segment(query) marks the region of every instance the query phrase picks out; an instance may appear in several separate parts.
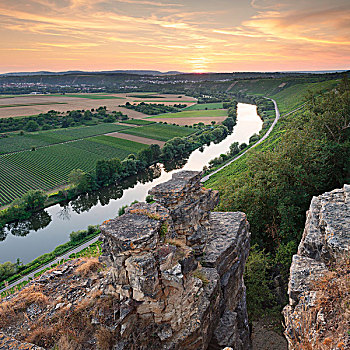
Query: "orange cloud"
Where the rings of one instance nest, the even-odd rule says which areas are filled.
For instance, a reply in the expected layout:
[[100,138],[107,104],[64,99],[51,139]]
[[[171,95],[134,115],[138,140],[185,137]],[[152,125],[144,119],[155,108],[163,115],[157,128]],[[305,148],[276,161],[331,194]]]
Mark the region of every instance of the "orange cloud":
[[[167,2],[160,0],[69,0],[27,0],[24,7],[22,1],[2,0],[0,4],[0,33],[3,43],[0,49],[2,57],[1,70],[6,72],[6,67],[22,67],[57,70],[66,69],[92,69],[143,68],[186,71],[265,70],[315,69],[345,68],[350,56],[350,5],[347,0],[308,0],[256,0],[240,4],[227,0],[219,0],[217,5],[205,0],[199,5],[197,0],[171,0]],[[18,51],[26,51],[26,57],[18,55]],[[76,66],[69,66],[71,60]]]

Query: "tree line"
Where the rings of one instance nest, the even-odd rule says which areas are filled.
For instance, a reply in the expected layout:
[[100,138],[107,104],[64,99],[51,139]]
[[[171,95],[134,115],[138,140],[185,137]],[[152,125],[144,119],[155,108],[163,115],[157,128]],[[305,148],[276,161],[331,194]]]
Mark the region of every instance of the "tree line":
[[125,105],[120,105],[120,107],[125,107],[129,109],[133,110],[149,115],[156,115],[164,113],[173,113],[181,111],[183,108],[187,107],[187,104],[175,104],[170,106],[170,105],[161,104],[149,103],[142,102],[138,104],[134,103],[135,104],[131,104],[131,103],[127,101]]
[[[65,112],[60,112],[53,110],[51,110],[46,113],[42,113],[32,116],[20,118],[0,118],[0,133],[16,131],[23,130],[21,131],[34,132],[40,130],[46,130],[84,125],[95,125],[99,123],[112,123],[118,120],[127,120],[128,116],[116,111],[108,112],[106,106],[102,106],[96,109],[86,110],[76,110]],[[6,134],[2,134],[0,137],[6,137]]]

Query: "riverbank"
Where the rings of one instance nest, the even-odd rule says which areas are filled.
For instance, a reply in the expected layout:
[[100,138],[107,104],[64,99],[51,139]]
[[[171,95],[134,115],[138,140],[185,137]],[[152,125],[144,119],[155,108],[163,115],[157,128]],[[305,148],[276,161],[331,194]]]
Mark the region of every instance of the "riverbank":
[[15,261],[18,256],[24,263],[31,261],[46,252],[51,251],[57,246],[67,241],[70,232],[85,229],[87,224],[97,225],[105,220],[116,216],[120,207],[129,204],[135,200],[144,201],[150,188],[171,178],[172,174],[182,169],[187,170],[202,170],[204,166],[208,166],[210,160],[229,150],[231,144],[235,142],[247,143],[250,137],[261,130],[262,122],[256,112],[256,106],[239,103],[238,108],[238,114],[237,123],[232,134],[218,144],[212,143],[192,152],[188,159],[172,166],[172,170],[166,169],[161,165],[156,165],[141,177],[133,178],[127,189],[120,186],[114,186],[102,189],[93,193],[80,195],[76,199],[52,206],[38,213],[29,221],[8,225],[2,232],[3,239],[0,243],[0,263],[7,261]]
[[90,225],[87,230],[83,231],[71,232],[69,241],[63,244],[56,247],[52,252],[43,254],[27,264],[22,265],[19,260],[16,264],[12,264],[13,269],[13,273],[8,275],[8,277],[4,278],[0,283],[0,288],[6,287],[7,285],[11,283],[11,286],[15,282],[20,280],[21,278],[26,277],[33,272],[37,272],[38,269],[45,265],[50,264],[56,259],[56,260],[60,258],[64,255],[74,250],[88,242],[93,241],[100,234],[100,230],[96,227]]

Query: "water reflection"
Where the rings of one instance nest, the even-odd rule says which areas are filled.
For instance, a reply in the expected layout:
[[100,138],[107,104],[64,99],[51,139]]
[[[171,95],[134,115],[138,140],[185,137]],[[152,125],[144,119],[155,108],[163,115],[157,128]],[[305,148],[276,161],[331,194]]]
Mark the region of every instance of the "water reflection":
[[37,231],[44,228],[49,225],[52,220],[51,215],[47,211],[43,210],[33,214],[29,219],[18,222],[11,223],[6,225],[4,229],[0,231],[0,240],[4,240],[9,233],[13,234],[15,236],[19,236],[23,237],[27,235],[32,231]]
[[251,135],[260,131],[262,123],[256,112],[256,106],[239,104],[237,124],[234,129],[233,133],[224,140],[216,144],[212,143],[209,147],[205,146],[193,152],[188,159],[173,161],[163,165],[157,164],[143,173],[133,177],[117,185],[102,189],[93,193],[81,195],[72,201],[54,205],[41,212],[36,214],[29,220],[9,225],[0,231],[0,263],[7,261],[15,262],[18,257],[25,263],[46,252],[52,251],[56,246],[65,242],[69,239],[70,232],[85,229],[89,224],[96,225],[117,215],[119,208],[136,200],[143,201],[152,187],[171,178],[172,174],[182,168],[186,170],[201,170],[212,159],[229,150],[230,145],[234,142],[247,143]]

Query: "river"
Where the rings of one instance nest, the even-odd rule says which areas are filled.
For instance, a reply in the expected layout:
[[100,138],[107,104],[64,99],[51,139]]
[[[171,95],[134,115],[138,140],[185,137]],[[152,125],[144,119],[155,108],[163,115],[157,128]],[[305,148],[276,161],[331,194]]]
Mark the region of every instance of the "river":
[[73,231],[86,229],[88,225],[97,225],[106,220],[117,216],[119,208],[136,200],[144,201],[149,189],[162,182],[169,180],[174,172],[182,170],[201,170],[212,159],[229,150],[229,146],[234,142],[248,143],[250,136],[259,132],[263,123],[257,114],[255,105],[239,103],[238,108],[237,123],[232,134],[218,144],[213,143],[209,146],[205,146],[203,151],[195,150],[189,157],[186,163],[179,169],[167,171],[162,167],[155,167],[142,177],[121,186],[116,186],[91,194],[82,196],[68,203],[54,205],[36,214],[33,219],[6,226],[0,234],[0,263],[7,261],[16,262],[17,258],[26,263],[45,253],[52,251],[55,247],[69,240],[69,234]]

